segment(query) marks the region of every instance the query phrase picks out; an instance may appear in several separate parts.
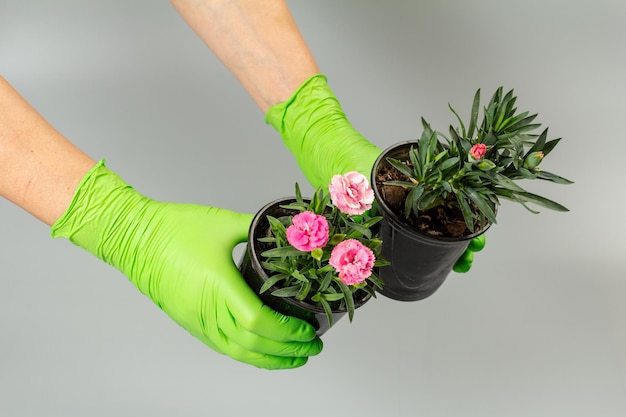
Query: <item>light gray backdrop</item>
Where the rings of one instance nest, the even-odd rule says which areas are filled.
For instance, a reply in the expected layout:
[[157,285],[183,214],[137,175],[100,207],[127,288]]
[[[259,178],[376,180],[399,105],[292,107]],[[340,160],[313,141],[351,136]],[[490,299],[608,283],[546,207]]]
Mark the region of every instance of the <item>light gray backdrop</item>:
[[[48,238],[48,228],[5,201],[0,201],[0,413],[2,417],[59,416],[338,416],[626,416],[626,312],[624,194],[626,59],[626,3],[621,0],[574,2],[562,0],[496,1],[319,0],[290,3],[295,17],[354,126],[381,148],[418,136],[420,115],[442,130],[454,121],[446,106],[450,102],[466,117],[473,93],[480,86],[487,96],[499,85],[516,89],[521,109],[540,113],[538,120],[564,139],[544,167],[577,181],[571,186],[528,184],[529,188],[569,206],[570,214],[543,212],[536,216],[506,201],[499,214],[499,223],[488,232],[488,245],[468,275],[453,274],[434,297],[418,303],[402,303],[380,298],[360,309],[353,324],[343,321],[325,335],[325,351],[301,369],[274,373],[244,365],[211,351],[182,330],[131,285],[123,275],[66,241]],[[95,158],[107,157],[108,166],[145,194],[156,199],[199,203],[252,213],[270,200],[292,193],[294,181],[305,182],[287,149],[245,92],[165,1],[134,0],[86,1],[2,0],[0,7],[0,72],[60,131]]]

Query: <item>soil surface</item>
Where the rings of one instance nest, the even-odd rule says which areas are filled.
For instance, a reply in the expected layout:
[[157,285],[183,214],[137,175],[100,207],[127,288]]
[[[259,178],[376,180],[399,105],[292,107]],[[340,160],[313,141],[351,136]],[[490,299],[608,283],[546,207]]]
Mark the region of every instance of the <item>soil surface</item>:
[[388,206],[399,218],[404,220],[413,227],[429,235],[445,237],[460,237],[469,235],[479,231],[481,229],[480,225],[476,225],[474,231],[470,231],[467,227],[461,210],[456,203],[456,198],[453,194],[449,194],[446,204],[424,211],[420,211],[417,216],[412,211],[407,218],[405,208],[405,200],[410,190],[403,187],[383,184],[388,181],[409,181],[408,177],[389,165],[381,165],[378,171],[375,179],[377,188],[380,192],[381,196]]

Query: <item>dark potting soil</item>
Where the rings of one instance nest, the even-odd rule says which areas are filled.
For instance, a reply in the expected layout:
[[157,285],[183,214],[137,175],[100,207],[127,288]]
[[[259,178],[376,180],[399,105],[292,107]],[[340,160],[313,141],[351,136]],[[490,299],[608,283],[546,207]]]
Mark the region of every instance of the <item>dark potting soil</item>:
[[461,210],[456,202],[456,198],[453,194],[449,194],[445,204],[428,210],[420,211],[417,216],[412,210],[407,217],[404,203],[410,190],[403,187],[385,184],[385,182],[392,181],[409,181],[408,177],[391,166],[385,165],[381,165],[378,170],[375,180],[381,196],[391,210],[401,219],[411,226],[431,236],[452,237],[460,237],[469,235],[479,231],[482,227],[478,224],[475,225],[475,230],[471,231],[468,229]]

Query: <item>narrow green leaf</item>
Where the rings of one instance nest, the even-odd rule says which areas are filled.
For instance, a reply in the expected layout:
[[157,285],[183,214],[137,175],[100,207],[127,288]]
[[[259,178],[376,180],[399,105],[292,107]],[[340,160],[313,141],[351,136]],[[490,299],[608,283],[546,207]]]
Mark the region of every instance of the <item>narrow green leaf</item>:
[[349,287],[337,278],[337,282],[345,298],[347,313],[348,311],[349,321],[352,321],[354,314],[355,309],[353,295]]
[[452,157],[442,162],[439,168],[442,171],[444,171],[455,166],[459,164],[460,159],[457,157]]
[[414,174],[412,170],[406,165],[400,161],[396,159],[388,157],[387,160],[390,165],[408,177],[413,177]]
[[424,187],[423,184],[419,184],[419,185],[413,188],[408,194],[405,201],[405,206],[406,216],[408,217],[411,212],[414,211],[416,212],[419,199],[420,199],[424,191]]
[[525,199],[530,202],[555,211],[566,212],[570,210],[558,203],[541,196],[527,192],[522,193],[518,193],[517,195]]
[[331,328],[333,324],[333,317],[332,310],[328,302],[322,297],[318,300],[324,310],[326,314],[329,324]]
[[303,204],[303,199],[302,197],[300,188],[298,183],[296,181],[295,187],[296,199],[299,204]]
[[472,139],[474,135],[474,132],[477,127],[477,123],[480,106],[480,89],[478,89],[475,94],[474,97],[471,112],[470,121],[466,138]]
[[322,295],[325,300],[332,302],[338,301],[344,298],[344,294],[342,293],[331,293],[329,294],[324,294]]
[[[373,285],[380,289],[382,289],[384,285],[384,283],[383,281],[376,273],[372,272],[372,273],[368,279]],[[387,261],[383,261],[386,262],[388,264],[390,264],[391,263]]]
[[405,188],[414,188],[416,185],[416,183],[403,181],[385,181],[384,184],[386,185],[390,185],[397,186]]
[[483,213],[490,223],[495,224],[496,222],[496,216],[493,210],[489,205],[484,197],[475,190],[467,187],[464,191],[468,198],[477,206],[479,210]]
[[311,283],[308,281],[302,284],[299,291],[296,295],[295,298],[300,301],[305,300],[307,297],[310,291],[311,287]]
[[332,271],[328,271],[330,272],[327,272],[320,284],[319,291],[322,292],[326,291],[332,281],[334,276],[334,272]]
[[528,155],[529,155],[535,152],[542,151],[545,146],[547,135],[548,130],[546,127],[539,136],[534,144],[528,151],[524,156],[525,159]]
[[348,227],[353,230],[357,232],[360,236],[364,236],[365,238],[370,239],[372,234],[371,230],[368,228],[356,223],[348,223]]
[[291,275],[299,281],[305,283],[309,282],[308,278],[299,271],[298,270],[294,270]]
[[455,190],[455,194],[463,215],[466,224],[469,230],[474,230],[474,216],[469,203],[464,193],[460,190]]
[[290,246],[285,247],[277,248],[270,249],[261,253],[262,256],[267,257],[279,257],[296,256],[300,256],[305,254],[305,252],[300,251]]
[[261,287],[259,291],[261,293],[263,293],[270,289],[273,286],[279,282],[287,278],[287,276],[283,274],[277,274],[268,278]]
[[551,173],[546,171],[541,170],[541,171],[536,172],[536,174],[537,178],[550,181],[555,183],[562,184],[573,184],[574,182],[567,179]]
[[467,138],[467,134],[464,123],[459,115],[451,105],[452,104],[448,103],[448,106],[451,111],[455,116],[460,126],[462,131],[462,135]]
[[562,138],[558,138],[549,141],[545,144],[542,150],[544,157],[548,155],[554,148],[559,142],[561,139]]
[[272,292],[271,294],[277,297],[295,297],[298,293],[300,290],[301,285],[293,285],[295,286],[291,286],[283,288],[278,289]]

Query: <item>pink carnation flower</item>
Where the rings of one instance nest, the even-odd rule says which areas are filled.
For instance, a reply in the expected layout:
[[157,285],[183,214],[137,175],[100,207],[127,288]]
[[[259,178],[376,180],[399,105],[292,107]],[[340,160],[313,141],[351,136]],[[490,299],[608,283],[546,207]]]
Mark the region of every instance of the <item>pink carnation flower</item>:
[[329,190],[332,202],[342,212],[349,215],[359,215],[370,209],[374,198],[374,194],[366,177],[356,171],[352,171],[342,175],[334,175],[329,186]]
[[292,225],[287,228],[286,235],[288,242],[294,247],[299,250],[309,252],[323,247],[327,244],[329,237],[329,226],[325,217],[308,211],[300,213],[293,217],[292,221]]
[[469,154],[471,159],[478,161],[482,159],[486,153],[487,149],[486,145],[481,143],[477,144],[475,144],[470,150]]
[[375,260],[373,252],[356,239],[349,239],[343,241],[333,248],[329,262],[337,271],[339,275],[339,279],[347,285],[354,285],[362,282],[371,275]]

